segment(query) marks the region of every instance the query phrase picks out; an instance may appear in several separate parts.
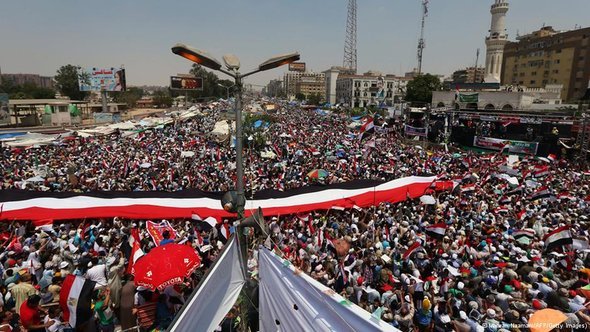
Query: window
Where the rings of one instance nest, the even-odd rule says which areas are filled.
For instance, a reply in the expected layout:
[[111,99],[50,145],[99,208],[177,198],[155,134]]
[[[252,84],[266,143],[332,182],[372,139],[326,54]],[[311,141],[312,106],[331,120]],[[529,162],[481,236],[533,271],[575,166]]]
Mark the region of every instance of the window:
[[536,70],[535,72],[534,70],[531,74],[532,76],[536,76],[537,74]]
[[555,74],[558,74],[559,72],[559,70],[553,70],[554,75]]
[[559,54],[563,51],[560,49],[555,51],[557,52],[555,53]]
[[543,87],[544,86],[548,84],[548,80],[543,80],[542,83]]
[[530,80],[530,84],[532,85],[536,84],[536,81],[534,80]]
[[554,64],[560,64],[560,59],[556,59],[555,61],[554,59]]
[[522,71],[519,76],[522,77],[526,76],[525,75],[524,71],[523,73]]

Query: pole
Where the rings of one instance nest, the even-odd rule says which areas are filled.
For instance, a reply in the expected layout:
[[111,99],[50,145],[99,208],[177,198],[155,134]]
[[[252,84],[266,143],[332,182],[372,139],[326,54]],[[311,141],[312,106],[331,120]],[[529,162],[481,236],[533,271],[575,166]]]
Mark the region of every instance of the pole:
[[476,54],[475,68],[474,72],[474,76],[473,83],[477,83],[478,66],[478,62],[480,50],[478,47]]
[[107,113],[108,111],[107,97],[107,93],[106,89],[103,88],[103,90],[101,90],[102,100],[102,111],[103,113]]

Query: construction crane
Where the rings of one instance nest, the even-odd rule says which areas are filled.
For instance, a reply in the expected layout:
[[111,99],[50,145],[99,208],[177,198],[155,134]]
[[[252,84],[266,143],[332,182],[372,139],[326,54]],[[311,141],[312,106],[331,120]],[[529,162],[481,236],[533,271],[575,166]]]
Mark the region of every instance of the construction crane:
[[428,15],[428,8],[429,0],[422,0],[423,14],[422,13],[421,29],[420,38],[418,44],[417,54],[418,60],[418,75],[421,75],[422,71],[422,67],[423,53],[425,47],[424,34],[425,24],[426,18]]
[[343,67],[347,69],[354,74],[358,73],[357,72],[357,0],[349,0],[348,5],[348,11],[346,27],[346,36],[344,48],[344,52]]

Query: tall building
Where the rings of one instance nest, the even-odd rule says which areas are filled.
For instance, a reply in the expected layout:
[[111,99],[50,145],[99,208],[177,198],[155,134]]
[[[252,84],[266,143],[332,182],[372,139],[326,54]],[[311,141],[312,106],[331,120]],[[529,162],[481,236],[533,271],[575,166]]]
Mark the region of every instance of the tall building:
[[485,81],[495,83],[500,81],[502,71],[503,55],[505,45],[508,43],[508,39],[505,27],[505,17],[509,7],[507,0],[495,0],[495,3],[491,7],[492,20],[491,23],[490,35],[486,39],[486,52],[485,75]]
[[325,88],[326,82],[324,73],[309,73],[309,75],[302,75],[296,85],[295,93],[304,95],[308,98],[312,95],[319,95],[321,101],[326,101],[325,92]]
[[22,85],[26,83],[30,83],[34,84],[39,87],[46,88],[53,88],[54,84],[53,77],[43,76],[36,74],[25,74],[20,73],[16,74],[1,74],[1,81],[8,80],[12,81],[16,85]]
[[485,68],[479,67],[477,69],[474,67],[470,67],[455,71],[452,76],[452,83],[481,83],[484,78]]
[[[311,92],[314,93],[320,93],[323,97],[325,94],[325,74],[323,73],[289,71],[284,74],[283,79],[283,84],[285,93],[288,98],[294,98],[297,93],[302,93],[306,95]],[[317,87],[321,82],[321,91],[317,91]],[[305,84],[300,84],[303,80]],[[308,92],[308,93],[302,92],[304,91]]]
[[353,107],[382,106],[391,106],[395,103],[400,102],[405,94],[407,83],[412,79],[403,77],[398,77],[394,75],[384,75],[378,72],[370,71],[362,75],[340,74],[337,80],[336,87],[336,102],[339,103],[347,104]]
[[504,53],[504,69],[502,73],[502,85],[520,85],[529,88],[543,88],[548,85],[563,84],[561,95],[565,101],[577,101],[584,95],[590,78],[590,27],[581,29],[563,32],[559,32],[548,26],[530,34],[518,37],[516,42],[511,42],[506,45]]
[[345,73],[351,73],[349,69],[343,67],[337,66],[332,66],[330,69],[323,71],[325,78],[326,82],[325,87],[325,91],[326,101],[333,105],[337,103],[336,92],[336,87],[338,76]]
[[282,81],[278,79],[272,79],[268,84],[265,89],[266,95],[270,97],[279,97],[283,95],[283,81]]

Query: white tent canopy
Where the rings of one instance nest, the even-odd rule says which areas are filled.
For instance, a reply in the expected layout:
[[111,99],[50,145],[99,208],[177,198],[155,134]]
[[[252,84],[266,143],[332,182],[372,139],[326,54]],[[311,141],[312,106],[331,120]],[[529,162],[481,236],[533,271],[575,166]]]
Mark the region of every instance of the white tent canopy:
[[289,262],[277,256],[266,248],[261,247],[259,253],[259,295],[260,331],[266,332],[277,331],[399,331],[389,324],[375,317],[368,312],[349,301],[314,279],[298,270]]

